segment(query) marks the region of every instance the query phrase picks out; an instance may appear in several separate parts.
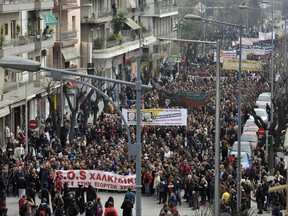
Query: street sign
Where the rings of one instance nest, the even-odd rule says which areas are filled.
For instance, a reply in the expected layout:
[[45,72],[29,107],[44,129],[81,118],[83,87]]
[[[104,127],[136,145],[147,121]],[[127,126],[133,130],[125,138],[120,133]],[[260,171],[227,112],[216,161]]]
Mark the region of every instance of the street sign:
[[30,129],[34,129],[38,128],[38,122],[35,120],[30,120],[28,124],[28,126]]

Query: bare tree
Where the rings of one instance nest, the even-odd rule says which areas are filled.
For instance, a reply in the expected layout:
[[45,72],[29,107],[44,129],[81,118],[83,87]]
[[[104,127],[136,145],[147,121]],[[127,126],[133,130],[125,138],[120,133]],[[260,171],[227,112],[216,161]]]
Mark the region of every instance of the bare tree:
[[56,85],[60,84],[58,83],[60,82],[54,81],[52,79],[47,82],[43,83],[42,84],[43,89],[45,90],[47,94],[47,98],[49,103],[49,112],[51,117],[52,123],[58,137],[60,137],[61,125],[61,120],[57,114],[55,109],[56,105],[54,102],[54,97],[56,94],[56,92],[54,90],[56,89]]
[[249,114],[253,116],[255,120],[255,124],[259,127],[262,127],[269,130],[269,135],[272,135],[275,139],[275,147],[280,146],[281,142],[281,136],[283,135],[283,131],[287,129],[287,119],[288,109],[287,105],[288,101],[288,87],[287,83],[288,79],[287,69],[287,57],[285,57],[284,44],[284,40],[279,40],[279,45],[275,48],[274,65],[274,70],[273,77],[274,89],[272,101],[273,107],[273,113],[270,114],[273,115],[273,122],[271,122],[270,126],[266,125],[259,116],[257,116],[254,110],[256,104],[257,96],[263,91],[270,91],[271,89],[272,72],[271,67],[271,58],[267,60],[267,62],[263,64],[263,68],[261,72],[259,72],[260,77],[259,83],[262,83],[262,88],[256,87],[255,84],[246,81],[244,90],[243,91],[243,102],[249,113]]

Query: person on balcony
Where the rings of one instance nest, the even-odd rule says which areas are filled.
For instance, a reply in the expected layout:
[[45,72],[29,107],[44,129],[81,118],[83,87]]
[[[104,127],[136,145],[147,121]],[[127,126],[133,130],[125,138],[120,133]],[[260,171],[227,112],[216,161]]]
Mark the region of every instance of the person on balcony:
[[46,26],[46,27],[43,32],[43,35],[46,39],[51,37],[51,35],[49,31],[49,26]]
[[117,8],[116,3],[113,3],[112,5],[113,15],[117,15]]

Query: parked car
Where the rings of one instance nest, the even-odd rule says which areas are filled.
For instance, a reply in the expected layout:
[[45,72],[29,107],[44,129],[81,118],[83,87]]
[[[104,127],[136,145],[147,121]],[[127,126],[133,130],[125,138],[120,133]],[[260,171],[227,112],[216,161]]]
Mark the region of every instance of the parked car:
[[[249,157],[253,158],[254,153],[253,148],[250,142],[245,141],[241,141],[241,152],[247,152],[249,155]],[[232,152],[235,151],[237,152],[238,150],[238,141],[235,141],[232,146],[231,150]]]
[[264,123],[268,124],[268,115],[266,109],[262,108],[255,108],[254,110],[259,117],[261,117],[261,119],[262,119]]
[[254,151],[258,149],[258,139],[257,132],[246,131],[242,133],[241,137],[241,141],[251,142],[250,143]]
[[[251,164],[252,166],[253,160],[249,155],[247,152],[246,152],[241,151],[241,166],[245,169],[246,169],[250,168]],[[231,150],[230,155],[235,155],[237,158],[238,153],[237,155],[237,151],[232,151]]]
[[258,98],[256,102],[256,106],[259,108],[266,108],[266,104],[268,103],[271,108],[271,93],[269,92],[265,92],[261,93],[258,97]]
[[257,128],[259,127],[255,124],[254,119],[253,117],[250,117],[245,123],[243,130],[243,132],[248,131],[257,132],[259,128]]

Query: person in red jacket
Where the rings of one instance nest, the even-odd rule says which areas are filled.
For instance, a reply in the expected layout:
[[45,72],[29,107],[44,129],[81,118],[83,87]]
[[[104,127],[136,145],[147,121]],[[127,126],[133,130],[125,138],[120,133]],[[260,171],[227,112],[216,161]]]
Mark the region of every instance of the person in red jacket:
[[104,216],[108,216],[113,215],[114,216],[118,216],[118,214],[117,210],[113,207],[115,205],[111,202],[109,202],[108,205],[109,206],[105,209]]
[[153,177],[150,171],[148,170],[147,170],[143,177],[143,182],[145,190],[145,195],[147,196],[151,196],[151,193],[150,188],[153,178]]

